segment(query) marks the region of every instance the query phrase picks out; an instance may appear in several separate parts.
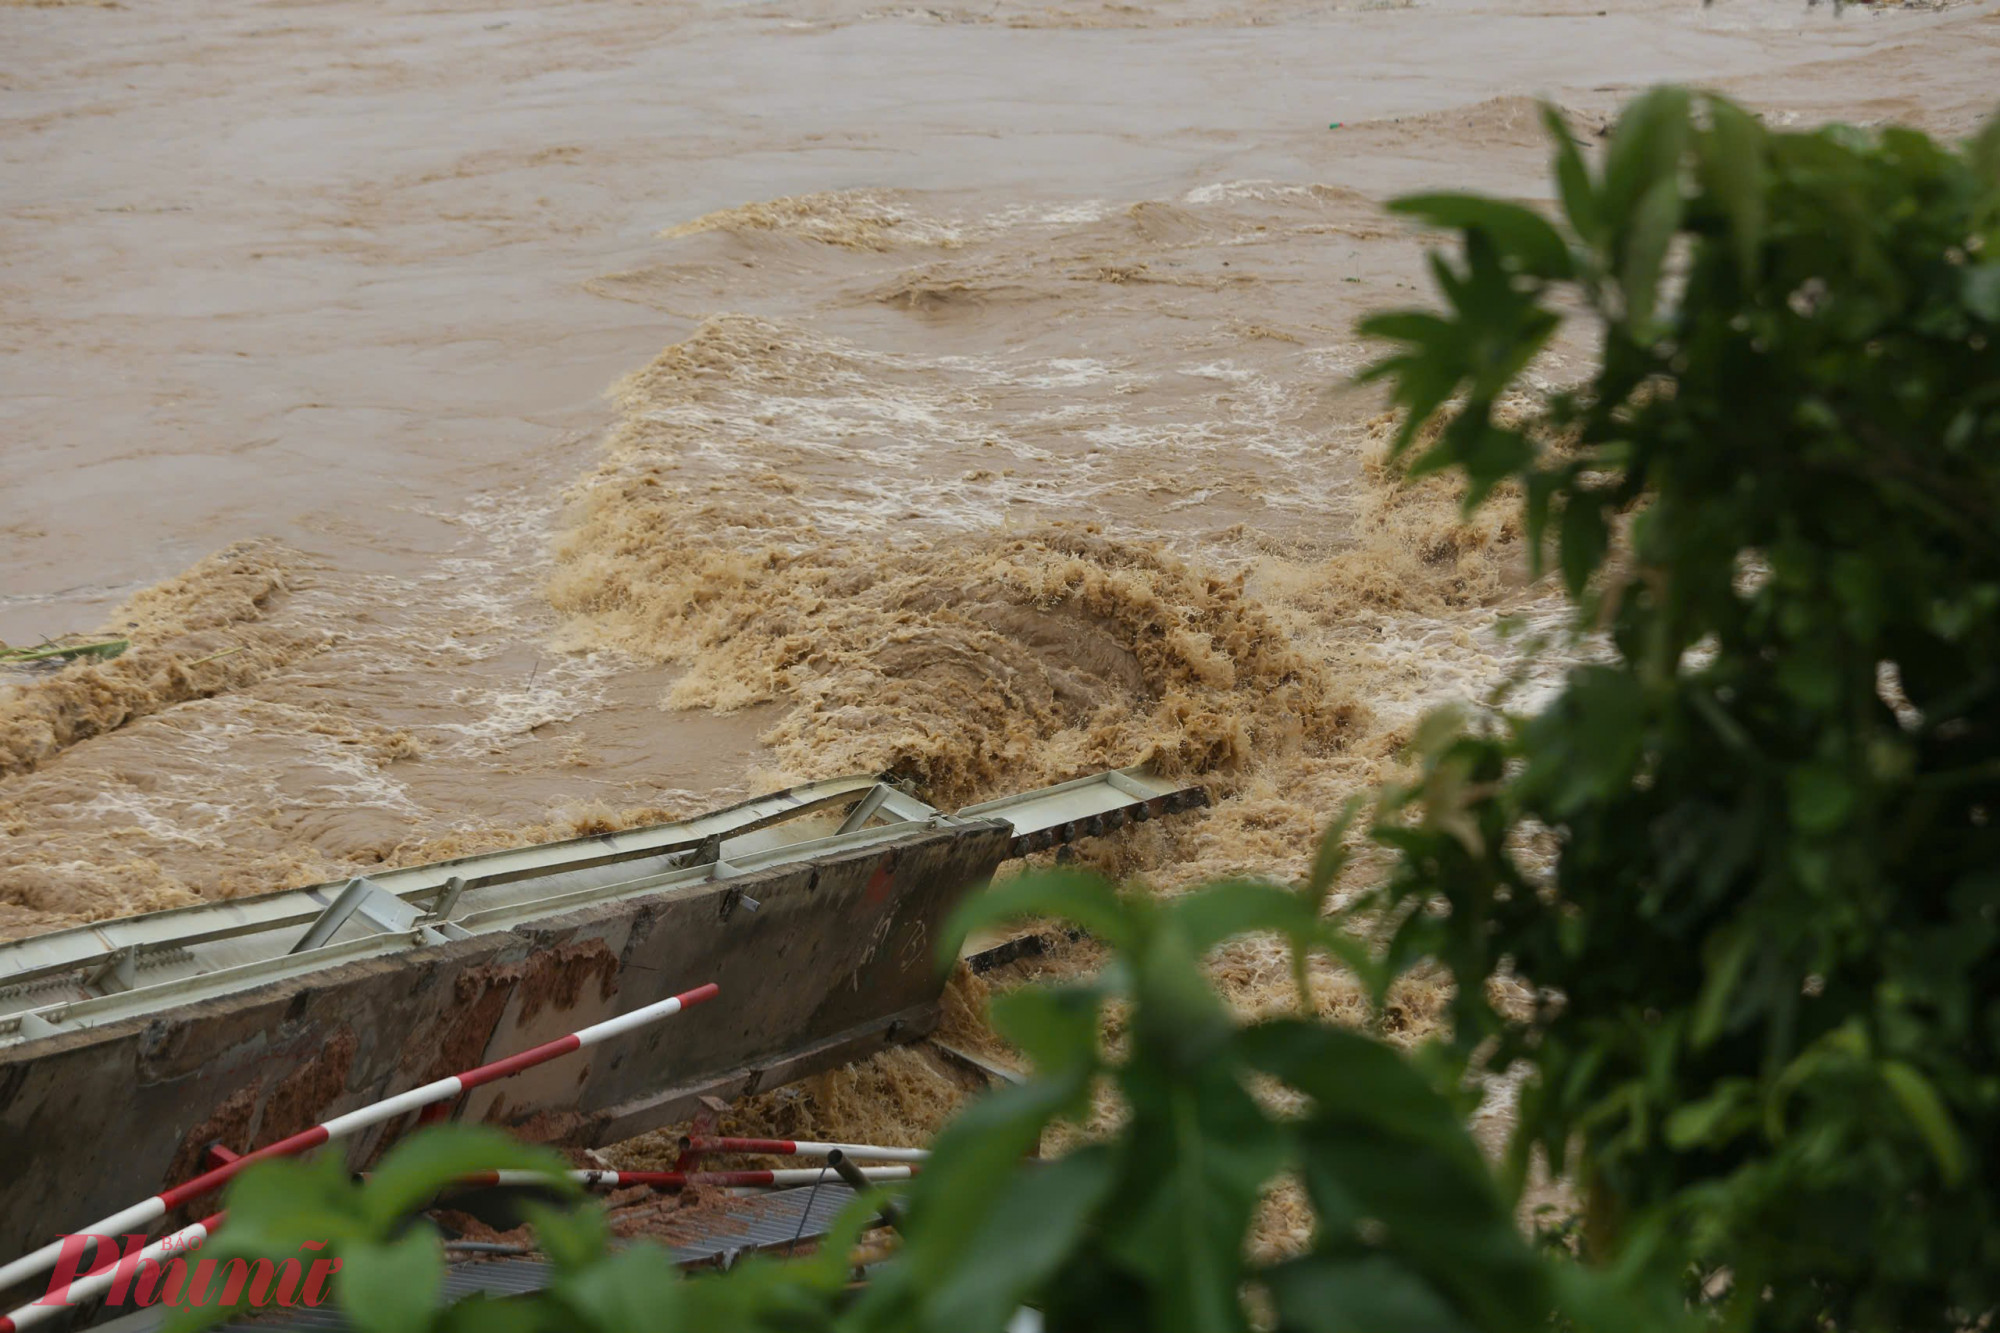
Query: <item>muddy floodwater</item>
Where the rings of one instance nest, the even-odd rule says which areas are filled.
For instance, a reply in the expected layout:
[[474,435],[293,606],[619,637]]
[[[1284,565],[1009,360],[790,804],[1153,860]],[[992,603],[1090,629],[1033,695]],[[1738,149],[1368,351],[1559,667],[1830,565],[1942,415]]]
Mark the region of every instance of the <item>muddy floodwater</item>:
[[[1635,0],[1111,3],[601,0],[484,6],[450,0],[4,0],[0,36],[0,640],[100,630],[133,639],[122,660],[0,680],[0,936],[330,878],[368,867],[699,809],[797,779],[894,769],[947,805],[1147,759],[1212,786],[1211,813],[1108,842],[1094,856],[1169,886],[1223,871],[1293,872],[1326,814],[1377,773],[1427,705],[1488,692],[1516,663],[1498,617],[1549,618],[1503,512],[1464,527],[1441,489],[1397,492],[1381,469],[1382,403],[1347,380],[1370,356],[1350,331],[1361,312],[1424,296],[1424,241],[1379,210],[1395,192],[1441,186],[1547,197],[1537,97],[1556,101],[1588,144],[1631,92],[1663,78],[1719,87],[1780,124],[1904,121],[1944,135],[1970,132],[2000,92],[2000,7]],[[1579,368],[1580,339],[1550,360],[1552,379]]]

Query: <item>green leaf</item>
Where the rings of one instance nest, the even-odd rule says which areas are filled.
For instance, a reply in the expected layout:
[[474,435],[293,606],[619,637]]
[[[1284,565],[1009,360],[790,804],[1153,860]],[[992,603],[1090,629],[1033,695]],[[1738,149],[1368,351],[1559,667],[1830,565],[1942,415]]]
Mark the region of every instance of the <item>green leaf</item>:
[[1408,744],[1408,753],[1414,756],[1433,759],[1442,755],[1464,737],[1466,725],[1466,709],[1458,703],[1445,703],[1429,710],[1420,718]]
[[1544,103],[1540,107],[1543,122],[1554,147],[1554,168],[1559,192],[1569,224],[1579,237],[1592,246],[1602,246],[1603,220],[1595,188],[1569,127],[1560,110],[1552,104]]
[[1121,1225],[1106,1235],[1107,1250],[1124,1268],[1142,1277],[1155,1295],[1148,1323],[1160,1333],[1217,1333],[1246,1327],[1239,1294],[1244,1274],[1241,1242],[1264,1186],[1285,1161],[1289,1144],[1227,1067],[1213,1062],[1165,1077],[1168,1071],[1129,1066],[1122,1087],[1147,1131],[1139,1149],[1152,1168],[1117,1198]]
[[1777,679],[1783,689],[1801,703],[1817,712],[1831,707],[1840,699],[1842,681],[1839,662],[1832,656],[1835,646],[1824,641],[1800,644],[1777,663]]
[[1404,196],[1387,205],[1390,212],[1411,216],[1437,227],[1485,233],[1501,254],[1514,260],[1522,273],[1549,279],[1563,279],[1572,275],[1573,267],[1567,245],[1558,232],[1539,214],[1520,205],[1472,194],[1439,193]]
[[1569,496],[1561,514],[1559,532],[1559,564],[1567,591],[1573,600],[1581,597],[1591,578],[1601,564],[1608,549],[1609,531],[1602,510],[1594,497],[1583,493],[1574,493]]
[[641,1241],[560,1277],[551,1287],[552,1294],[599,1329],[609,1332],[628,1330],[657,1330],[675,1326],[689,1279],[678,1270],[670,1255],[655,1244]]
[[1313,915],[1316,919],[1328,899],[1334,886],[1350,859],[1345,842],[1355,820],[1369,799],[1368,792],[1357,792],[1349,797],[1339,813],[1323,832],[1315,851],[1314,859],[1305,887],[1306,896],[1314,907]]
[[1405,342],[1427,350],[1448,348],[1462,341],[1463,335],[1456,324],[1431,312],[1416,310],[1382,312],[1362,318],[1357,326],[1357,331],[1365,337]]
[[1668,1116],[1663,1127],[1667,1140],[1677,1150],[1719,1148],[1744,1131],[1755,1127],[1757,1120],[1754,1085],[1746,1077],[1721,1080],[1707,1098],[1678,1105]]
[[487,1126],[449,1124],[423,1129],[397,1145],[374,1172],[363,1195],[368,1221],[383,1236],[392,1224],[429,1203],[442,1190],[461,1179],[479,1172],[508,1169],[531,1170],[545,1173],[550,1190],[575,1195],[581,1191],[566,1175],[567,1165],[552,1152],[528,1146],[501,1131]]
[[573,1311],[561,1307],[545,1292],[526,1297],[496,1297],[480,1291],[441,1310],[430,1333],[545,1333],[558,1328],[577,1329]]
[[1900,1061],[1885,1061],[1879,1067],[1880,1074],[1929,1148],[1946,1186],[1956,1188],[1964,1178],[1967,1167],[1967,1151],[1948,1110],[1932,1084],[1914,1067]]
[[1188,948],[1198,956],[1231,937],[1262,931],[1279,933],[1295,939],[1311,934],[1319,922],[1310,900],[1295,892],[1266,883],[1239,881],[1215,884],[1171,901],[1165,911],[1182,932]]
[[1616,123],[1606,155],[1602,199],[1603,216],[1615,237],[1630,226],[1641,199],[1669,181],[1678,195],[1677,176],[1689,129],[1689,93],[1684,89],[1670,86],[1652,89],[1628,104]]
[[1656,306],[1661,272],[1671,243],[1679,227],[1682,214],[1682,197],[1678,180],[1669,174],[1654,182],[1640,199],[1624,237],[1623,254],[1619,272],[1620,285],[1625,295],[1627,321],[1636,332],[1651,323]]
[[521,1212],[534,1229],[538,1246],[559,1270],[581,1270],[598,1261],[606,1252],[609,1239],[608,1225],[601,1209],[588,1204],[566,1209],[528,1200],[522,1203]]
[[974,1241],[990,1202],[1002,1194],[1027,1155],[1038,1153],[1043,1129],[1054,1117],[1073,1107],[1090,1086],[1083,1080],[1038,1078],[1027,1083],[1003,1088],[977,1099],[950,1121],[934,1143],[925,1171],[912,1182],[905,1231],[907,1261],[920,1272],[955,1272],[966,1247]]
[[928,1288],[922,1303],[928,1327],[968,1333],[994,1333],[1006,1326],[1014,1311],[1071,1255],[1115,1182],[1115,1159],[1107,1147],[1095,1146],[1080,1149],[1052,1163],[1022,1166],[984,1210],[979,1227],[953,1269],[923,1275]]
[[1690,1034],[1691,1045],[1697,1050],[1707,1047],[1720,1032],[1743,969],[1751,955],[1756,942],[1755,934],[1745,926],[1714,936],[1705,944],[1706,975],[1695,1003],[1693,1024]]
[[1988,118],[1974,138],[1969,142],[1967,155],[1969,164],[1978,177],[1990,187],[2000,187],[2000,112]]
[[1131,942],[1135,928],[1135,911],[1099,876],[1073,871],[1040,871],[1023,874],[970,895],[951,918],[942,936],[939,958],[947,965],[955,962],[967,936],[980,927],[1036,917],[1049,917],[1070,921],[1117,949]]
[[1428,1150],[1443,1155],[1456,1169],[1476,1178],[1486,1176],[1485,1162],[1452,1107],[1410,1063],[1389,1046],[1351,1031],[1298,1020],[1279,1019],[1244,1028],[1236,1044],[1243,1059],[1312,1098],[1318,1115],[1366,1125],[1385,1134],[1424,1144]]
[[1305,1182],[1332,1244],[1372,1243],[1391,1251],[1464,1310],[1476,1327],[1529,1329],[1546,1320],[1551,1308],[1547,1277],[1526,1241],[1519,1235],[1484,1162],[1475,1154],[1469,1167],[1438,1143],[1417,1142],[1366,1124],[1316,1118],[1301,1130]]
[[1729,219],[1736,262],[1747,285],[1758,279],[1766,216],[1765,196],[1769,175],[1764,162],[1765,132],[1754,116],[1722,98],[1708,98],[1710,126],[1700,141],[1702,172],[1706,186]]
[[1479,1333],[1429,1282],[1384,1254],[1355,1258],[1313,1255],[1280,1265],[1264,1276],[1284,1329],[1302,1333]]
[[1815,834],[1831,832],[1840,826],[1854,806],[1857,795],[1854,784],[1846,772],[1830,764],[1809,764],[1792,770],[1786,777],[1792,819],[1802,831]]
[[1127,962],[1132,980],[1131,997],[1135,1005],[1130,1028],[1149,1056],[1184,1072],[1212,1059],[1231,1031],[1231,1018],[1201,969],[1201,957],[1208,947],[1189,938],[1181,918],[1168,912],[1141,948]]
[[350,1323],[363,1333],[418,1333],[428,1327],[436,1310],[443,1279],[443,1257],[436,1233],[426,1226],[414,1229],[399,1240],[385,1243],[350,1241],[340,1249],[343,1266],[332,1282],[336,1301]]
[[306,1159],[271,1159],[248,1168],[229,1185],[228,1209],[236,1220],[229,1232],[241,1233],[244,1219],[256,1219],[260,1225],[282,1221],[287,1229],[303,1238],[330,1240],[350,1236],[377,1238],[383,1233],[370,1223],[360,1190],[349,1176],[342,1152],[337,1148]]
[[1594,806],[1613,802],[1631,786],[1645,752],[1647,719],[1645,694],[1632,672],[1604,666],[1589,666],[1572,669],[1564,694],[1542,715],[1526,725],[1523,744],[1529,755],[1529,767],[1523,781],[1551,817],[1567,819],[1587,812]]
[[1553,508],[1553,502],[1561,486],[1556,477],[1544,471],[1533,471],[1526,477],[1526,497],[1524,505],[1525,540],[1531,578],[1539,579],[1546,570],[1548,520]]
[[1095,985],[1021,987],[991,1000],[991,1020],[996,1031],[1026,1054],[1035,1069],[1046,1075],[1088,1076],[1099,1064],[1098,1045],[1103,995]]
[[1711,1333],[1716,1327],[1710,1312],[1688,1301],[1662,1271],[1672,1258],[1663,1259],[1662,1226],[1648,1219],[1628,1229],[1616,1258],[1601,1267],[1565,1262],[1549,1265],[1559,1318],[1558,1327],[1569,1327],[1580,1333]]

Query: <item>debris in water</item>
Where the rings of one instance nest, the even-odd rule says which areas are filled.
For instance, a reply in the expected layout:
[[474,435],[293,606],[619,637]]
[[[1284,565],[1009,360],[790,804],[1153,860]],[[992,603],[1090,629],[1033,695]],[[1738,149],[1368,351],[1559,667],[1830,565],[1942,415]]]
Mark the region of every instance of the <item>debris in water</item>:
[[77,660],[110,660],[123,654],[131,645],[125,637],[77,644],[47,642],[35,648],[12,648],[0,642],[0,663],[15,664],[56,663],[62,666]]

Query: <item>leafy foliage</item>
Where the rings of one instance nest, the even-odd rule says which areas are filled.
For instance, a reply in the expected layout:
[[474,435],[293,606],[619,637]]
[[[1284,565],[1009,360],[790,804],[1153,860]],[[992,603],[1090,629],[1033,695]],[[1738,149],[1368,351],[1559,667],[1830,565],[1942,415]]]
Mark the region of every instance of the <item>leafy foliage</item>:
[[[1587,1244],[1614,1255],[1650,1222],[1686,1233],[1734,1328],[1940,1329],[1966,1325],[2000,1306],[2000,498],[2000,119],[1960,153],[1907,129],[1774,133],[1728,101],[1666,88],[1631,105],[1594,172],[1551,112],[1562,225],[1515,205],[1461,195],[1410,198],[1401,210],[1461,235],[1460,254],[1433,260],[1446,311],[1385,314],[1363,327],[1402,346],[1374,369],[1406,411],[1397,449],[1434,434],[1415,471],[1458,470],[1475,505],[1505,482],[1520,487],[1536,555],[1551,551],[1592,643],[1558,698],[1537,716],[1439,743],[1381,834],[1405,853],[1384,898],[1402,913],[1391,966],[1438,957],[1455,975],[1457,1045],[1495,1067],[1528,1062],[1515,1167],[1532,1145],[1588,1183]],[[1580,308],[1602,337],[1590,382],[1508,415],[1530,360]],[[1506,1017],[1489,1004],[1489,980],[1510,971],[1539,990],[1533,1014]],[[1551,864],[1523,857],[1523,832],[1553,835]]]

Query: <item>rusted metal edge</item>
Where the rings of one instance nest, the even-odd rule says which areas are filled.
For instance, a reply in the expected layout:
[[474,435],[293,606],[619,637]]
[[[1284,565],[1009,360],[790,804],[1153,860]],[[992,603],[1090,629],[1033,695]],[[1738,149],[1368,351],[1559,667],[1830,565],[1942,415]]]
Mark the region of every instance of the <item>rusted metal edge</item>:
[[1188,787],[1123,806],[1017,834],[1009,843],[1008,856],[1018,857],[1072,843],[1089,836],[1100,836],[1132,824],[1208,806],[1209,798],[1204,788]]

